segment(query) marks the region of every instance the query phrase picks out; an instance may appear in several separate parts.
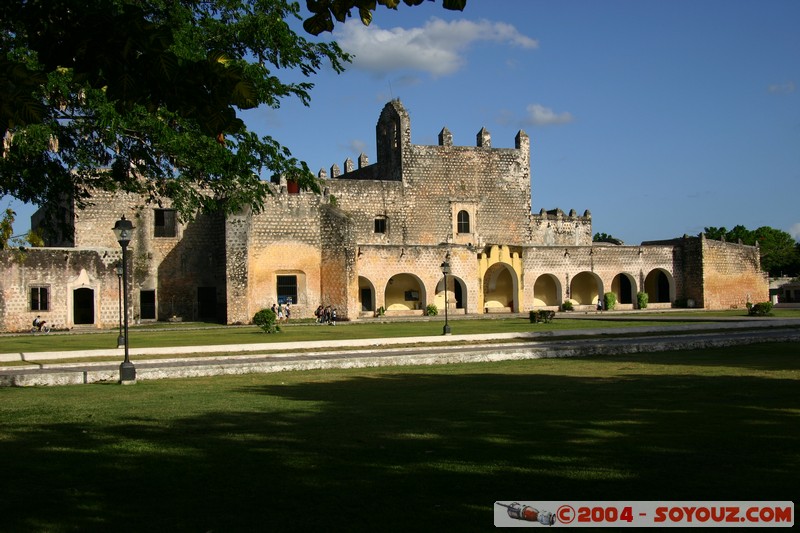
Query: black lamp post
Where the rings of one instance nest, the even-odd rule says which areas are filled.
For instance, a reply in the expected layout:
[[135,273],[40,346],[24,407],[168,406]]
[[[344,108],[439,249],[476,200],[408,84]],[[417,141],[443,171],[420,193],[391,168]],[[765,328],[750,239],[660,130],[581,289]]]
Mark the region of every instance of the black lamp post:
[[122,219],[116,222],[113,230],[122,249],[122,280],[124,307],[124,360],[120,367],[120,384],[132,384],[136,382],[136,372],[135,367],[129,358],[128,327],[128,295],[127,272],[127,247],[132,237],[132,231],[134,228],[131,221],[127,220],[123,214]]
[[123,303],[122,298],[122,287],[123,267],[123,263],[118,263],[116,267],[116,271],[118,278],[118,290],[119,312],[119,333],[118,337],[117,348],[123,348],[125,344],[125,338],[123,335],[123,330],[122,307]]
[[447,276],[451,271],[449,262],[450,256],[449,251],[446,255],[445,260],[441,265],[441,270],[444,276],[444,284],[445,306],[445,323],[443,329],[443,335],[450,335],[451,331],[448,320],[448,299],[447,280]]

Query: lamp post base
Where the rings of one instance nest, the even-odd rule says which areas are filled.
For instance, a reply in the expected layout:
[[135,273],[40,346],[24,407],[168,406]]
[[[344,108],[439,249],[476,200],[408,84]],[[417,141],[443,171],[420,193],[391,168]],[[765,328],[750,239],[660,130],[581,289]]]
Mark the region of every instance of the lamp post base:
[[117,348],[124,348],[125,344],[125,340],[124,336],[120,335],[121,336],[118,336],[117,344]]
[[129,384],[136,384],[136,370],[134,364],[130,362],[123,362],[120,366],[120,384],[126,385]]
[[451,329],[449,325],[450,324],[445,324],[443,328],[443,335],[450,335],[451,333]]

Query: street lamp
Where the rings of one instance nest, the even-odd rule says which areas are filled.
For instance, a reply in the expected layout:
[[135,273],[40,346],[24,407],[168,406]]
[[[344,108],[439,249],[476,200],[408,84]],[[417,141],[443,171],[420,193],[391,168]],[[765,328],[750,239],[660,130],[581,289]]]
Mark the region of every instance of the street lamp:
[[119,312],[119,333],[118,337],[117,348],[123,348],[125,344],[125,337],[123,336],[122,301],[122,285],[123,269],[123,265],[121,262],[116,265],[116,271],[118,278],[118,290]]
[[123,215],[121,220],[116,221],[113,231],[122,249],[122,279],[124,307],[124,360],[120,367],[120,384],[134,384],[136,381],[136,372],[135,367],[129,358],[128,327],[128,295],[127,272],[127,261],[126,257],[128,244],[131,240],[133,227],[132,222],[126,219]]
[[450,263],[449,265],[450,256],[449,251],[446,255],[445,260],[441,265],[441,270],[444,276],[444,285],[445,307],[445,323],[443,329],[443,335],[450,335],[451,331],[448,320],[448,300],[447,279],[447,275],[451,272]]

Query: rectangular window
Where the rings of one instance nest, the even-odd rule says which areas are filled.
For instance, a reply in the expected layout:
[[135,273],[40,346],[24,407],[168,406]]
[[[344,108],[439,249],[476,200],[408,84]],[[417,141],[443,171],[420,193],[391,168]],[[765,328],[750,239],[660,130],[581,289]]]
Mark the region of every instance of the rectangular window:
[[30,292],[30,311],[49,311],[49,287],[31,287]]
[[297,303],[297,276],[293,275],[277,275],[277,296],[279,305],[288,303],[295,304]]
[[387,219],[382,217],[374,218],[374,233],[379,234],[386,234],[386,225]]
[[171,209],[154,209],[154,237],[176,237],[176,211]]
[[410,290],[409,291],[405,291],[404,296],[405,301],[419,301],[419,292]]

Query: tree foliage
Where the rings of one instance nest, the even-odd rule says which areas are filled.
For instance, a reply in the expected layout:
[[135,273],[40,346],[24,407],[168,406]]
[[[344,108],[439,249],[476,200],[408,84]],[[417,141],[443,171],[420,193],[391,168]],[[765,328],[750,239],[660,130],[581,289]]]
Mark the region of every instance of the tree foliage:
[[593,242],[604,242],[613,244],[618,245],[622,245],[625,243],[620,239],[616,238],[609,234],[599,232],[594,234],[593,238]]
[[0,218],[0,250],[5,249],[8,245],[13,233],[13,224],[16,214],[12,209],[8,208],[3,212],[2,218]]
[[[351,58],[334,42],[312,42],[293,31],[291,23],[301,21],[299,5],[291,0],[97,0],[86,3],[69,0],[5,0],[0,7],[0,193],[47,208],[54,221],[65,198],[71,198],[82,208],[95,190],[134,192],[157,204],[169,198],[184,220],[200,210],[234,212],[246,206],[260,211],[270,188],[262,178],[280,174],[318,192],[319,186],[305,163],[297,160],[277,140],[250,132],[236,112],[264,105],[278,109],[283,98],[296,98],[309,106],[312,82],[284,82],[289,71],[310,78],[327,64],[340,73]],[[375,1],[307,1],[315,22],[324,19],[323,11],[341,21],[351,7],[358,7],[362,21],[376,6]],[[397,1],[379,0],[379,4],[396,8]],[[444,1],[445,7],[464,2]]]
[[[307,9],[314,14],[303,22],[303,27],[309,33],[315,35],[332,30],[334,26],[334,19],[341,23],[351,16],[351,11],[356,10],[363,24],[368,25],[372,22],[372,12],[376,10],[377,5],[382,5],[391,9],[396,9],[400,4],[400,0],[306,0]],[[464,10],[467,0],[442,0],[443,8],[451,10]],[[424,0],[402,0],[407,6],[416,6],[422,4]]]
[[761,268],[766,271],[772,276],[778,276],[782,275],[793,276],[800,274],[800,246],[789,233],[767,226],[760,227],[755,230],[750,230],[742,225],[738,225],[728,231],[725,227],[707,227],[703,229],[707,238],[732,242],[739,242],[743,244],[753,246],[757,244],[760,248]]
[[296,97],[308,104],[311,83],[283,83],[274,73],[281,69],[295,69],[310,77],[328,61],[338,72],[349,59],[335,43],[312,43],[294,33],[285,19],[299,18],[297,5],[284,0],[257,0],[253,2],[100,0],[79,6],[70,0],[18,0],[5,2],[0,10],[0,74],[0,125],[4,140],[0,162],[0,190],[21,200],[53,208],[65,197],[72,197],[81,205],[95,189],[136,192],[157,203],[169,197],[185,219],[201,208],[234,211],[248,205],[258,210],[269,191],[261,174],[287,174],[306,187],[318,187],[311,172],[274,139],[249,132],[235,111],[263,105],[278,107],[282,97]]
[[40,229],[32,229],[24,236],[13,236],[13,225],[17,213],[10,208],[6,208],[2,213],[2,217],[0,217],[0,250],[13,246],[32,246],[39,247],[44,246],[44,242]]

